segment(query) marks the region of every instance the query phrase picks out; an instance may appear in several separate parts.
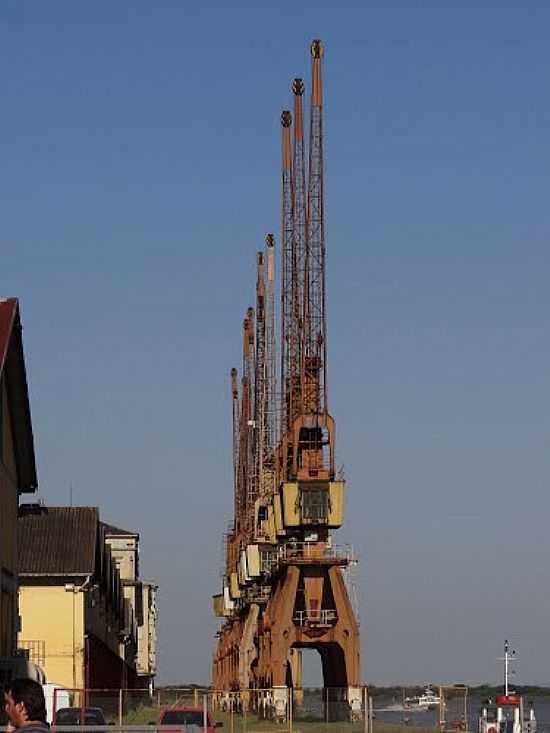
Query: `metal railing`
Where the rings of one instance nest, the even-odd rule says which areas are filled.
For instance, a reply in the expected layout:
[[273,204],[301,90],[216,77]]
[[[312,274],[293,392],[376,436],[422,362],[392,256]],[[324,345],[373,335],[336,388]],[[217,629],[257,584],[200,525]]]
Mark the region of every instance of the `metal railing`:
[[350,545],[333,545],[327,542],[288,542],[280,546],[278,550],[278,557],[280,562],[308,562],[312,560],[319,560],[332,561],[339,564],[349,564],[353,559],[353,552]]
[[265,573],[269,573],[277,569],[278,565],[278,554],[276,550],[263,550],[260,555],[260,566],[261,572]]
[[265,574],[276,573],[281,565],[296,563],[304,564],[314,561],[319,561],[323,563],[345,566],[352,564],[355,560],[352,547],[348,545],[333,545],[329,542],[287,542],[272,550],[262,551],[260,555],[260,571]]
[[335,609],[310,609],[304,610],[296,611],[293,619],[294,623],[300,626],[316,624],[314,625],[326,625],[326,626],[335,624],[337,620],[337,613]]
[[[209,720],[208,733],[212,733],[212,727],[222,724],[227,733],[248,733],[260,729],[266,733],[281,733],[293,729],[293,723],[308,726],[305,730],[318,733],[321,724],[331,723],[330,733],[357,733],[358,721],[365,721],[367,716],[367,690],[363,686],[355,688],[290,688],[286,687],[256,688],[238,691],[207,688],[159,688],[153,692],[143,689],[121,689],[105,690],[56,688],[48,714],[53,733],[57,730],[61,733],[162,733],[167,730],[176,733],[202,733],[203,726],[183,722],[177,718],[178,713],[194,712]],[[93,707],[95,715],[101,710],[102,724],[64,725],[56,719],[61,709],[69,707],[87,723],[86,710]],[[173,722],[161,723],[168,709],[174,712]],[[331,610],[325,608],[324,618],[329,619]]]
[[249,601],[259,603],[266,603],[270,599],[272,591],[271,586],[262,586],[250,588],[246,590],[246,596]]
[[42,667],[44,667],[46,660],[46,655],[45,640],[21,640],[18,645],[18,649],[16,651],[16,656],[25,656],[30,661]]

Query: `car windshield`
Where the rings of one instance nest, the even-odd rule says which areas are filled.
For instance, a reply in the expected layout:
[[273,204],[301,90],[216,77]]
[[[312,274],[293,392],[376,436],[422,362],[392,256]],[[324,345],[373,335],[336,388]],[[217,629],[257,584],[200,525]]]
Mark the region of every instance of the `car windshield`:
[[105,720],[101,710],[88,708],[84,710],[84,714],[82,717],[82,710],[79,708],[68,708],[58,710],[56,714],[56,725],[79,725],[83,717],[84,725],[101,725],[105,724]]
[[203,726],[203,713],[199,711],[184,711],[172,710],[164,713],[161,719],[161,724],[164,725],[168,724],[191,725]]

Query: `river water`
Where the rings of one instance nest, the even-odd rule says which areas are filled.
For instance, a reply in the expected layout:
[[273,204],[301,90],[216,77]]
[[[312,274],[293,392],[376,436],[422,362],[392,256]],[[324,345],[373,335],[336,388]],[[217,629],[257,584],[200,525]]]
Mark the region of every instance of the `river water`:
[[[394,701],[380,697],[374,699],[374,709],[376,719],[384,722],[403,723],[413,726],[437,727],[439,710],[416,712],[389,709]],[[530,702],[533,702],[537,723],[537,733],[550,733],[550,697],[525,696],[524,701],[524,711],[527,716]],[[473,697],[468,699],[468,710],[469,730],[476,732],[478,728],[478,718],[482,701],[478,698]],[[462,717],[463,703],[453,700],[448,703],[447,712],[448,721],[458,720]]]

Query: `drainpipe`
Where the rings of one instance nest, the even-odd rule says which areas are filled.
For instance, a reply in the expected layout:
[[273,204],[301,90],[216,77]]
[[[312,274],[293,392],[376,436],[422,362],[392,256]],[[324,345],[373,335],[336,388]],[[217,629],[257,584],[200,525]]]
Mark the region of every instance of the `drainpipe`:
[[89,689],[89,638],[87,634],[84,634],[84,684],[86,689]]
[[77,592],[83,592],[87,590],[93,576],[91,574],[86,577],[86,579],[82,585],[78,587]]
[[[82,714],[87,702],[87,690],[89,681],[88,656],[87,650],[88,644],[88,638],[86,634],[86,624],[85,609],[83,609],[83,616],[82,620],[83,624],[83,635],[84,639],[83,656],[84,656],[83,683],[85,687],[84,694],[84,698],[82,701]],[[73,595],[73,679],[76,680],[76,665],[75,634],[75,599],[74,594],[80,592],[86,593],[90,589],[90,585],[93,576],[90,573],[80,587],[74,586]]]

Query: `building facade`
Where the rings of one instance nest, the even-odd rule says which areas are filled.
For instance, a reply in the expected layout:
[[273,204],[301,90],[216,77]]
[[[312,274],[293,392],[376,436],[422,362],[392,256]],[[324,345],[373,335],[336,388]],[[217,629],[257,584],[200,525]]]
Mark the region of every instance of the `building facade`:
[[139,534],[112,525],[104,524],[105,537],[120,576],[124,591],[125,601],[134,614],[137,624],[138,634],[136,670],[139,687],[148,688],[152,691],[156,672],[156,625],[157,621],[156,600],[157,586],[153,583],[141,579],[139,573]]
[[0,299],[0,682],[8,679],[12,674],[19,622],[18,602],[17,520],[20,494],[35,492],[37,484],[33,436],[18,303],[17,299]]
[[21,618],[19,647],[27,650],[32,661],[40,659],[49,682],[71,689],[102,689],[133,688],[137,686],[137,625],[133,611],[125,600],[123,586],[99,517],[98,509],[93,507],[23,507],[18,521],[20,577],[19,599]]
[[142,581],[141,587],[143,623],[138,626],[138,649],[137,672],[139,678],[146,682],[152,693],[153,684],[157,669],[157,596],[158,586],[151,582],[146,581]]

